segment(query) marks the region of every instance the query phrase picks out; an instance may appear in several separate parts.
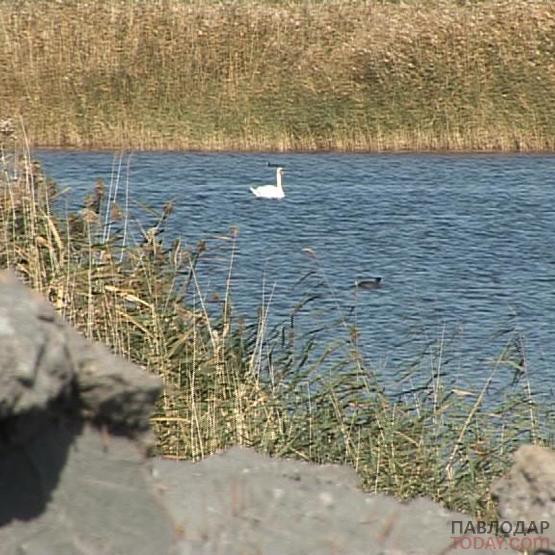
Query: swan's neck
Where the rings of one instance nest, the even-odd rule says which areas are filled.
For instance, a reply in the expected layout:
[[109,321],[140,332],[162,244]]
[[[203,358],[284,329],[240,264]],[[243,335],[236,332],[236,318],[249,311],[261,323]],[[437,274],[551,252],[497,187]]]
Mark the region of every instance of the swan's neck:
[[278,169],[278,171],[276,171],[276,183],[278,188],[281,189],[282,189],[282,178],[281,174]]

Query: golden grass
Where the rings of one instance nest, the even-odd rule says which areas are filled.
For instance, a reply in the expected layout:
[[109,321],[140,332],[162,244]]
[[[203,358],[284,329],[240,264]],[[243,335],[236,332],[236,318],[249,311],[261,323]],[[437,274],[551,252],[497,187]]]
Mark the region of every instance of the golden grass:
[[461,5],[448,0],[394,4],[379,1],[270,3],[266,2],[198,3],[179,0],[160,0],[153,2],[0,0],[0,109],[9,115],[20,114],[29,122],[29,133],[34,145],[152,149],[239,149],[252,150],[329,149],[352,150],[555,150],[555,4],[550,0],[489,0]]

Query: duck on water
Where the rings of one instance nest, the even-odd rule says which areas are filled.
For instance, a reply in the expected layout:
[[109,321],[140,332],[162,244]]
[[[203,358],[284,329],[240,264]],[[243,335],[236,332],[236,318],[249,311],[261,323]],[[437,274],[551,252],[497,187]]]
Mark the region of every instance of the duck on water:
[[282,184],[282,180],[284,173],[284,169],[280,166],[276,166],[276,185],[268,185],[260,186],[256,188],[251,187],[250,189],[253,194],[259,198],[276,199],[282,199],[285,195]]
[[382,287],[382,276],[378,277],[374,277],[369,279],[363,280],[355,280],[355,288],[358,289],[371,290],[378,289]]

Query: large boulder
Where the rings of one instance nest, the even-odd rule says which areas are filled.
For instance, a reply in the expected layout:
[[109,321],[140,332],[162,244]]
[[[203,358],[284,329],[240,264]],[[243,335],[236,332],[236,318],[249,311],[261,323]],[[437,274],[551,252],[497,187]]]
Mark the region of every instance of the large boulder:
[[356,473],[350,468],[330,465],[320,466],[303,462],[277,459],[257,454],[249,449],[235,447],[222,454],[214,455],[197,464],[180,461],[158,460],[154,462],[155,477],[165,486],[163,490],[164,504],[172,515],[177,530],[181,532],[178,544],[181,555],[210,555],[214,554],[239,555],[367,555],[372,554],[405,555],[445,555],[463,552],[483,555],[494,551],[483,548],[489,536],[468,539],[468,543],[457,542],[452,531],[452,523],[469,521],[470,517],[447,511],[430,500],[420,498],[405,505],[391,497],[367,494],[361,491]]
[[57,317],[53,308],[39,296],[19,283],[12,275],[4,273],[0,275],[0,422],[0,554],[20,555],[133,554],[170,553],[174,532],[169,518],[159,501],[159,496],[145,461],[144,451],[149,439],[149,416],[160,389],[160,380],[125,361],[112,355],[103,347],[89,343]]
[[75,371],[66,351],[66,327],[56,319],[53,309],[37,295],[32,293],[21,285],[9,274],[1,274],[0,282],[0,419],[5,419],[34,412],[44,411],[52,401],[63,396],[68,396],[75,376]]

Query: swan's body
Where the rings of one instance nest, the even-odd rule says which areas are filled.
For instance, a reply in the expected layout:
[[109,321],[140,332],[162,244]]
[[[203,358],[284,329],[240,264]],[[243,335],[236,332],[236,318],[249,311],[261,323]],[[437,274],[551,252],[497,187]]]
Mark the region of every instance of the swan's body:
[[282,185],[282,178],[284,171],[282,167],[278,167],[276,171],[276,185],[270,185],[260,186],[256,188],[251,187],[250,189],[253,194],[257,197],[261,198],[274,199],[280,199],[284,198],[285,194]]
[[377,289],[381,287],[382,283],[381,284],[382,278],[380,277],[375,277],[369,280],[355,281],[355,287],[358,289],[364,289],[368,290]]

